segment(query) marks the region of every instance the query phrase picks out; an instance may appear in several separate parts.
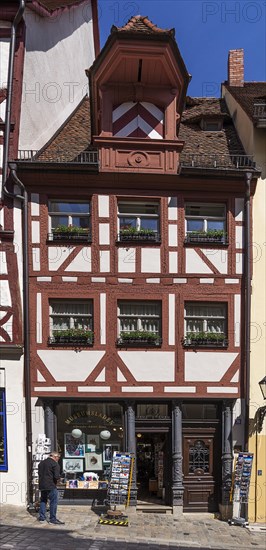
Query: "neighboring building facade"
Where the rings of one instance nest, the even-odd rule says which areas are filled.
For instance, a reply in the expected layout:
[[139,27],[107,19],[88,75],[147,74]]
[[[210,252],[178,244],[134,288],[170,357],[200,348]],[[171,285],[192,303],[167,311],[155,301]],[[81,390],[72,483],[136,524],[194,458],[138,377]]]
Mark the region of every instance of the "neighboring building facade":
[[[183,511],[215,511],[229,503],[234,446],[244,449],[244,419],[242,402],[247,395],[245,359],[243,351],[245,330],[243,264],[249,237],[243,243],[245,191],[248,177],[254,195],[258,174],[252,160],[243,150],[224,100],[186,97],[189,76],[175,41],[174,32],[161,29],[144,17],[135,16],[122,28],[113,27],[108,41],[89,71],[90,99],[83,99],[67,122],[38,153],[17,162],[16,174],[29,193],[29,261],[31,394],[33,407],[33,438],[44,432],[63,453],[63,469],[67,470],[71,457],[71,430],[81,429],[82,469],[98,471],[103,478],[107,475],[110,463],[107,447],[136,453],[136,463],[131,494],[131,504],[153,492],[176,513]],[[107,443],[98,435],[104,430],[109,432]]]
[[[8,160],[18,157],[18,148],[23,147],[23,156],[30,157],[30,150],[41,147],[61,125],[86,93],[86,78],[84,67],[91,63],[99,51],[99,42],[96,0],[76,1],[45,0],[30,2],[19,0],[1,1],[0,12],[0,184],[2,201],[0,208],[0,261],[1,265],[0,288],[1,301],[0,305],[1,397],[2,404],[0,420],[0,448],[1,502],[21,505],[26,503],[27,475],[27,453],[25,445],[26,427],[25,386],[25,358],[23,354],[24,339],[23,334],[23,251],[21,225],[24,211],[21,201],[6,196],[3,190],[8,172]],[[81,45],[78,59],[74,54],[77,42]],[[17,462],[17,449],[20,449],[20,468]]]
[[[229,69],[228,80],[223,86],[222,93],[234,122],[237,132],[247,154],[254,155],[255,162],[261,169],[261,175],[258,181],[253,203],[253,268],[251,322],[251,352],[249,410],[250,414],[249,437],[249,451],[254,453],[254,464],[249,505],[249,521],[266,522],[266,497],[265,493],[266,479],[265,465],[266,449],[266,423],[264,419],[265,404],[259,386],[259,382],[266,374],[265,306],[266,300],[265,288],[266,270],[265,238],[266,234],[266,105],[266,82],[244,82],[244,50],[232,50],[229,54]],[[230,69],[232,65],[237,67],[233,75]]]

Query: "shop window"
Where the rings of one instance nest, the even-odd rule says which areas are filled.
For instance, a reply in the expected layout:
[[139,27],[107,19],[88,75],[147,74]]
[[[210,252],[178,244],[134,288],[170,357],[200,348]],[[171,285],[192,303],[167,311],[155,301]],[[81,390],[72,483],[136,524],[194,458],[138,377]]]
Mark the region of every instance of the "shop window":
[[214,347],[227,347],[228,343],[226,333],[227,335],[227,308],[225,303],[210,303],[188,302],[185,306],[185,332],[184,345],[187,347],[197,347],[201,346]]
[[226,221],[226,207],[224,204],[204,203],[185,203],[185,229],[186,237],[185,242],[190,243],[194,243],[209,242],[213,244],[227,244]]
[[157,301],[118,301],[118,336],[117,345],[125,347],[152,347],[161,345],[161,303]]
[[62,345],[66,344],[73,345],[93,345],[93,325],[92,304],[92,300],[51,300],[49,305],[50,309],[50,333],[49,344]]
[[159,202],[145,201],[118,201],[118,241],[149,242],[160,242],[159,223],[160,223],[159,208]]
[[6,424],[6,410],[5,395],[5,391],[4,389],[0,389],[0,471],[7,471],[7,445]]
[[57,426],[57,434],[58,448],[62,455],[62,470],[64,474],[66,484],[69,484],[69,480],[79,480],[75,486],[73,483],[73,488],[97,488],[98,484],[107,480],[110,473],[110,469],[113,453],[124,449],[123,438],[123,410],[121,405],[117,403],[73,402],[69,403],[61,402],[56,406]]
[[91,241],[90,220],[90,202],[80,202],[72,201],[70,202],[62,200],[51,200],[49,203],[49,230],[48,239],[54,241],[67,240],[82,241],[84,242]]

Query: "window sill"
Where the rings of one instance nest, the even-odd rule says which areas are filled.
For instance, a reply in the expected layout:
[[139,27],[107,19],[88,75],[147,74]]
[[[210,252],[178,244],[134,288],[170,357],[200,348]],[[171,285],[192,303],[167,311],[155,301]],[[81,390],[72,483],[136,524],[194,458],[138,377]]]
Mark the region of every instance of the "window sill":
[[156,348],[161,347],[162,343],[162,341],[159,337],[158,339],[153,341],[137,339],[127,340],[127,341],[120,339],[118,339],[116,343],[117,347],[130,348],[134,347],[135,348]]

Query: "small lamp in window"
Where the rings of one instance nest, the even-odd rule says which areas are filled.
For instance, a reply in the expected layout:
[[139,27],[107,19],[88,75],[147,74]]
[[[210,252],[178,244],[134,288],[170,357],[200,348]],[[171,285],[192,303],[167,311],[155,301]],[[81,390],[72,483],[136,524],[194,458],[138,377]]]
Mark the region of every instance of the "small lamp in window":
[[82,431],[80,429],[74,428],[71,433],[72,437],[76,439],[81,438],[82,434]]
[[259,383],[260,388],[263,396],[264,400],[266,399],[266,375]]
[[111,434],[109,430],[104,430],[100,432],[100,438],[104,440],[108,440],[111,436]]

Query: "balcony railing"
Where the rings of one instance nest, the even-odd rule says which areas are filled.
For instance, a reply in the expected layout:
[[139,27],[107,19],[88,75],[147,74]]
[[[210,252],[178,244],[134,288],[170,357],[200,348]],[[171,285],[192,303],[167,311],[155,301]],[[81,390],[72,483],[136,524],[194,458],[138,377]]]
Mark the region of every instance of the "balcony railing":
[[195,168],[220,169],[246,169],[248,168],[255,169],[256,167],[255,163],[252,156],[244,155],[226,155],[206,154],[182,153],[180,159],[181,167],[188,168]]
[[73,159],[70,158],[71,154],[67,152],[60,149],[53,149],[51,152],[34,150],[19,150],[17,160],[22,161],[31,162],[54,163],[69,163],[94,165],[98,165],[98,151],[85,151],[80,153]]

